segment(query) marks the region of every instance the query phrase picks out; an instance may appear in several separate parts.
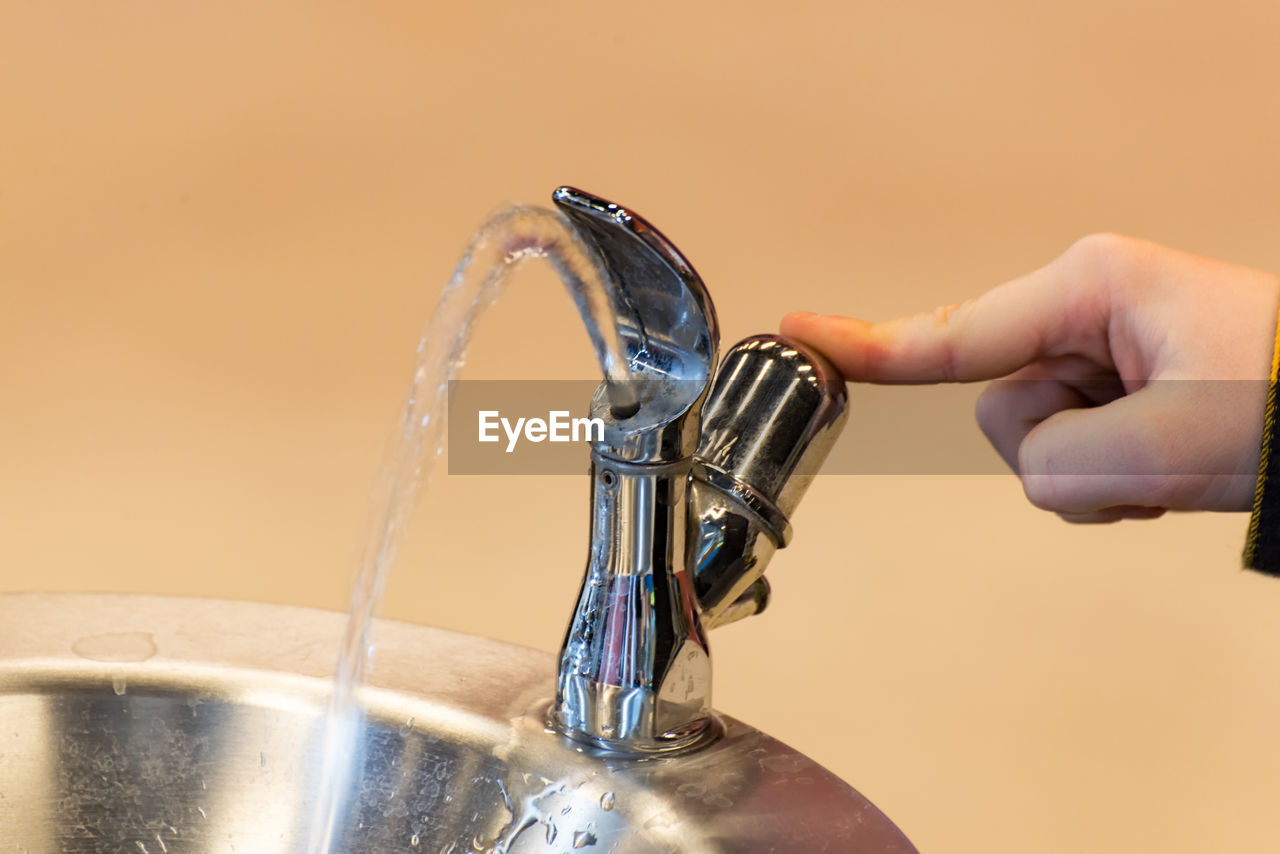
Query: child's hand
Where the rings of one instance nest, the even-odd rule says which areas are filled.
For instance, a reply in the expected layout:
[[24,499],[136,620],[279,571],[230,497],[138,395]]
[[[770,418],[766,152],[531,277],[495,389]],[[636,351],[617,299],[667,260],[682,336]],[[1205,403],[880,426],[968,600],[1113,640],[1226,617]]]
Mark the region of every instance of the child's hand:
[[927,383],[1008,379],[991,385],[978,400],[977,421],[992,444],[1020,477],[1029,501],[1075,522],[1158,517],[1166,509],[1246,510],[1253,502],[1267,385],[1276,334],[1280,279],[1275,275],[1175,251],[1152,243],[1112,234],[1084,237],[1047,266],[961,304],[879,324],[848,318],[793,313],[782,320],[782,332],[824,352],[850,380],[883,383]]

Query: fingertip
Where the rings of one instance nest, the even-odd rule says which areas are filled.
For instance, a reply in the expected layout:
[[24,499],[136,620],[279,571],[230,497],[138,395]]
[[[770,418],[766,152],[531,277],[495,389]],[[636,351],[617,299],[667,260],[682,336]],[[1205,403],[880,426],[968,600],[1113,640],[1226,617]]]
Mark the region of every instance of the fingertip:
[[799,332],[806,328],[812,319],[818,318],[820,316],[812,312],[802,311],[788,313],[782,318],[779,328],[781,334],[786,335],[793,335],[799,337]]
[[860,332],[872,324],[858,318],[839,315],[824,315],[811,312],[793,312],[784,316],[780,325],[780,331],[784,334],[792,334],[797,337],[815,339],[821,336],[848,335]]
[[797,312],[786,315],[781,322],[780,329],[782,334],[815,349],[831,361],[848,380],[870,380],[866,375],[865,330],[870,324],[859,319],[830,315],[819,315],[808,312]]

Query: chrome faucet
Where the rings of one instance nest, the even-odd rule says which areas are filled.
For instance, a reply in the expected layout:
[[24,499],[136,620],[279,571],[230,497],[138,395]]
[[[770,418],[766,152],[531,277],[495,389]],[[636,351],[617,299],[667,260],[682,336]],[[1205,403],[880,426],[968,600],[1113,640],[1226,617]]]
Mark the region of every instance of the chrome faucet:
[[615,290],[616,322],[626,344],[638,406],[614,407],[607,383],[598,387],[590,412],[605,423],[604,435],[591,451],[591,540],[584,583],[562,647],[553,720],[563,734],[593,747],[624,754],[660,754],[696,748],[714,738],[718,730],[711,709],[711,661],[705,632],[764,610],[770,594],[763,573],[773,553],[791,540],[790,516],[844,424],[847,397],[842,376],[818,354],[775,335],[752,336],[730,349],[716,375],[719,333],[714,307],[698,274],[666,238],[634,212],[575,189],[562,186],[552,200],[599,259]]

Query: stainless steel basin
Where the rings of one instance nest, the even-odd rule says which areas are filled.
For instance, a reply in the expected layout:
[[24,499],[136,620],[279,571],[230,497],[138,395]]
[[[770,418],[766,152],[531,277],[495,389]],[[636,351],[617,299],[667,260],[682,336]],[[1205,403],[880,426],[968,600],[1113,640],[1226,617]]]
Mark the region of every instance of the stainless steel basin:
[[[0,594],[0,851],[153,853],[305,851],[322,762],[325,711],[343,615],[298,608],[207,600],[136,596]],[[337,851],[512,852],[906,852],[915,850],[883,814],[851,787],[785,745],[733,719],[723,718],[724,736],[701,752],[661,759],[611,759],[585,753],[545,725],[556,672],[551,655],[430,628],[382,621],[375,630],[376,665],[363,695],[368,714],[359,735],[363,756],[353,801],[339,833]]]

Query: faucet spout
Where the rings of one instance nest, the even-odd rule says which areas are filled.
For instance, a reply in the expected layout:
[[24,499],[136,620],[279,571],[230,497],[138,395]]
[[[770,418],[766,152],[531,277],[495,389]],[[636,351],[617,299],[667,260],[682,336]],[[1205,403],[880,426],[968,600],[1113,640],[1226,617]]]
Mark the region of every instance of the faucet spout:
[[[671,752],[697,744],[714,731],[710,710],[710,660],[692,581],[686,570],[687,501],[692,458],[700,436],[700,411],[717,362],[718,327],[712,302],[694,269],[659,231],[631,210],[578,190],[562,186],[552,199],[587,244],[595,248],[616,292],[614,322],[627,349],[632,388],[627,396],[603,382],[592,400],[591,415],[605,422],[603,438],[592,446],[591,544],[586,575],[561,653],[554,721],[563,733],[595,747],[629,753]],[[620,396],[634,405],[618,407]]]
[[[632,390],[622,395],[607,382],[596,393],[591,415],[605,420],[605,437],[596,449],[615,459],[642,464],[675,462],[692,456],[699,439],[699,411],[716,366],[720,330],[713,305],[699,275],[670,241],[639,215],[619,205],[570,187],[559,187],[552,200],[588,246],[596,249],[613,290],[613,323],[627,350]],[[628,405],[618,407],[615,399],[629,399]]]
[[711,706],[711,665],[706,630],[763,611],[770,589],[762,574],[774,551],[789,542],[791,513],[843,425],[846,404],[843,378],[820,356],[777,336],[752,337],[731,349],[716,379],[718,332],[713,305],[697,273],[664,236],[634,212],[567,186],[556,191],[554,201],[587,245],[595,249],[612,288],[613,325],[628,354],[631,390],[624,394],[606,378],[594,396],[590,411],[606,428],[591,452],[591,541],[584,583],[562,647],[553,720],[561,733],[593,747],[624,754],[662,754],[699,747],[718,732]]

